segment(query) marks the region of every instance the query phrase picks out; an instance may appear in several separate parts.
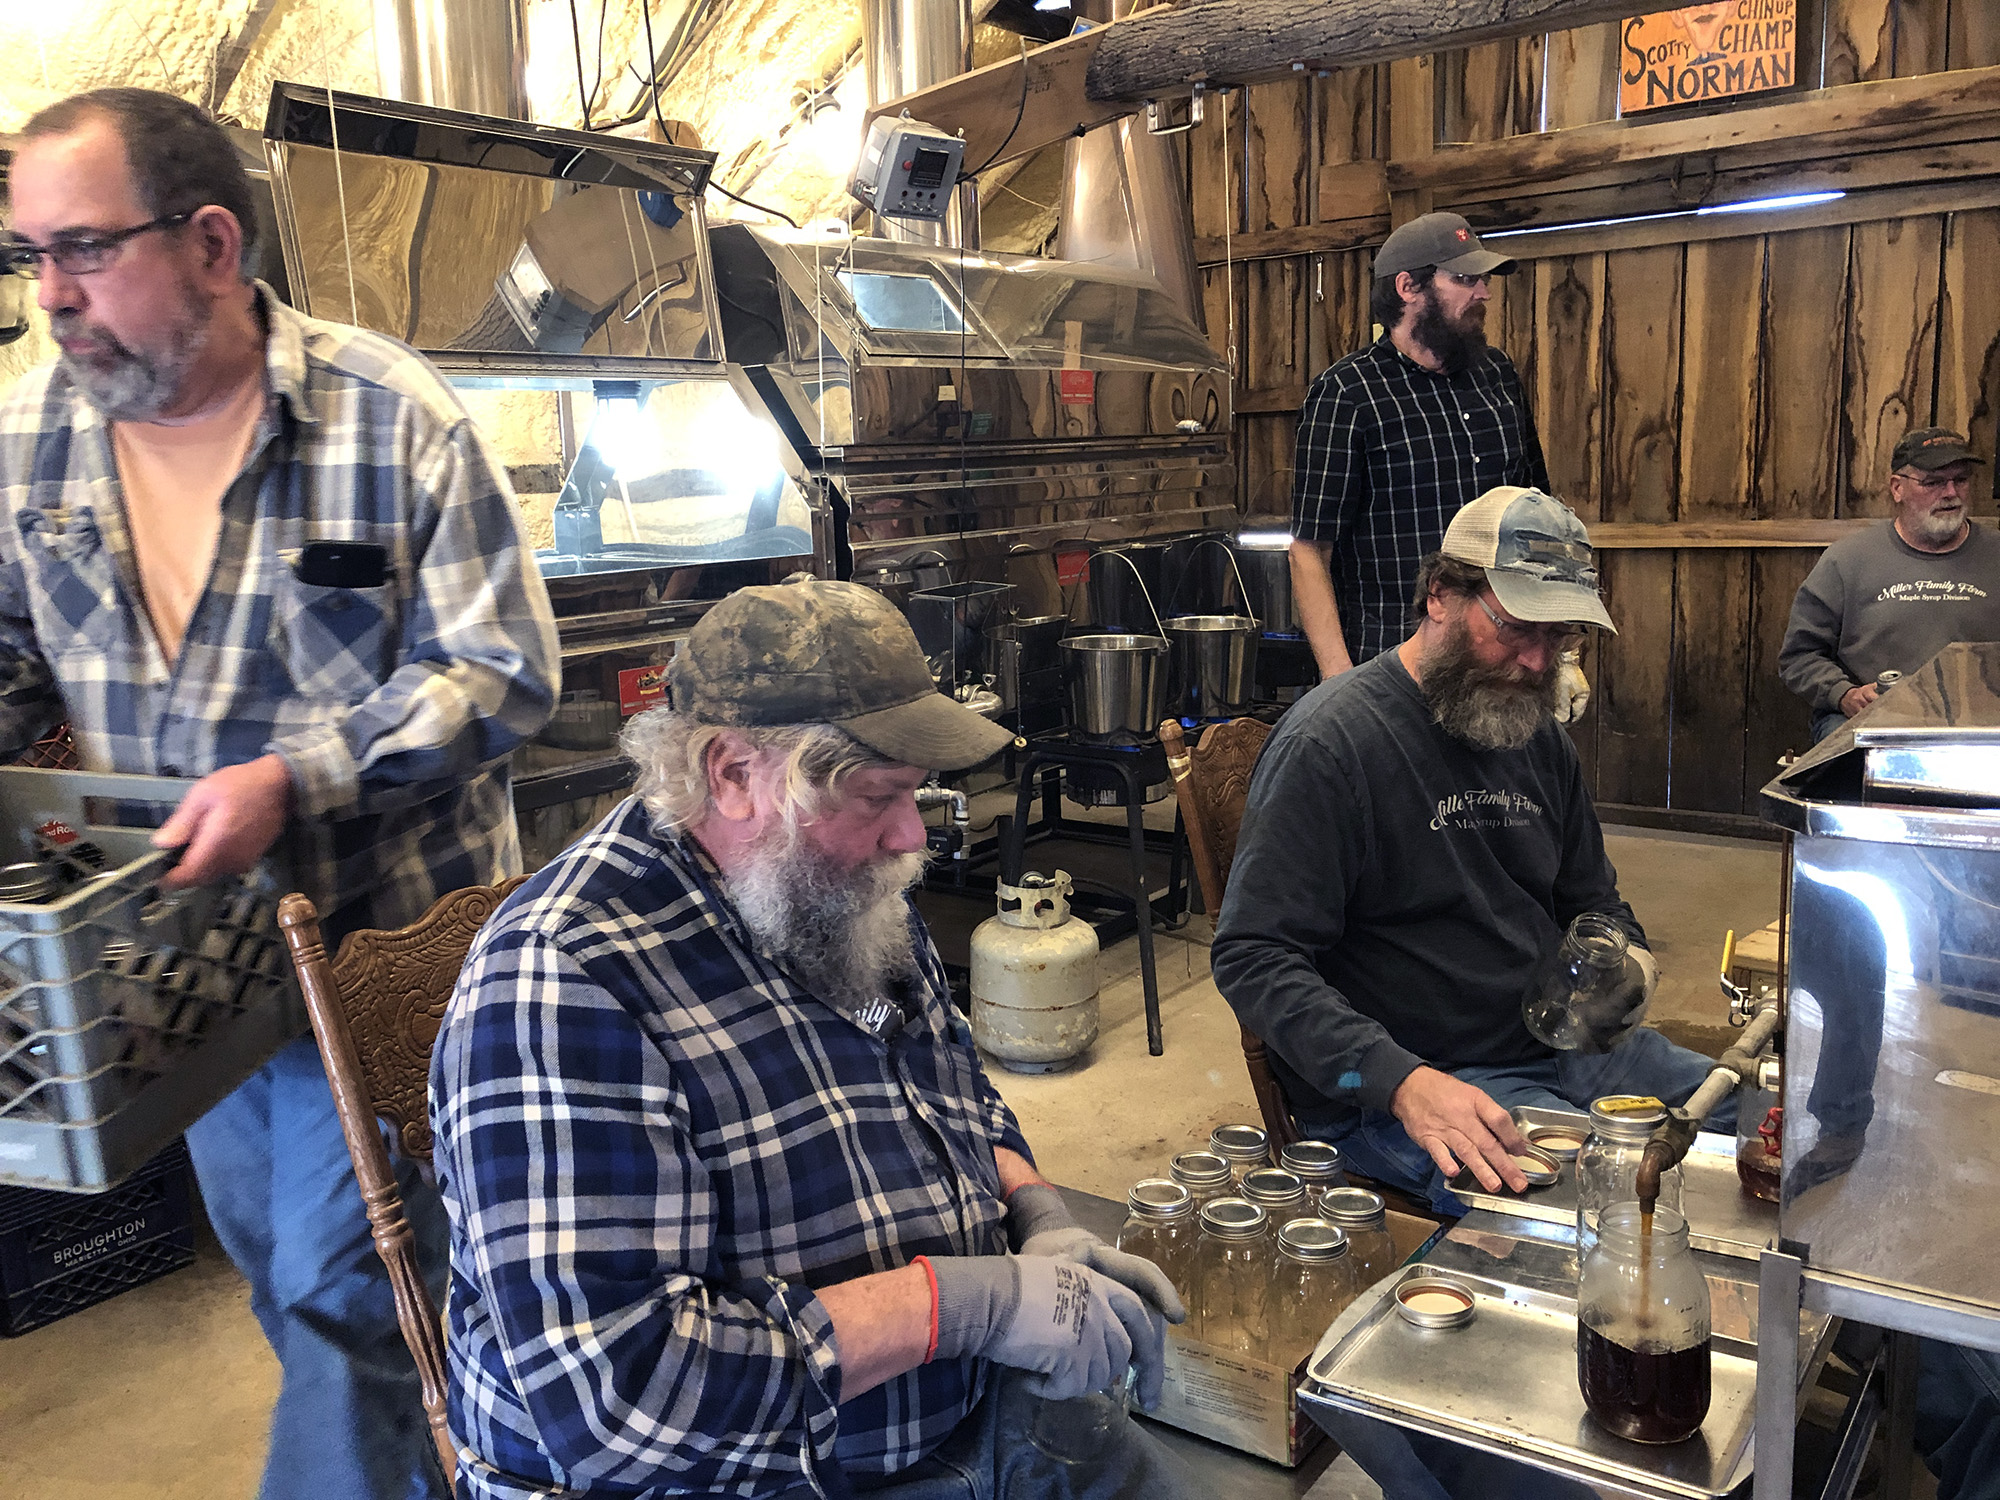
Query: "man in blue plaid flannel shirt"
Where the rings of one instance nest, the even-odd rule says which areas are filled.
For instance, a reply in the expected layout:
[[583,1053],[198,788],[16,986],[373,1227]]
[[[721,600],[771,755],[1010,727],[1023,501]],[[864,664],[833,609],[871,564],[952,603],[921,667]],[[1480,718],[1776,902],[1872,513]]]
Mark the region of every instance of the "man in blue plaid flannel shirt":
[[1027,1441],[1038,1395],[1076,1397],[1122,1381],[1130,1364],[1142,1406],[1159,1400],[1164,1322],[1183,1310],[1160,1271],[1083,1231],[1034,1168],[1017,1122],[986,1077],[906,889],[922,868],[926,831],[912,794],[931,772],[975,766],[1006,746],[1010,734],[936,691],[912,630],[883,597],[856,584],[811,581],[739,590],[697,624],[670,668],[672,705],[634,719],[624,745],[641,770],[637,793],[506,901],[478,936],[439,1035],[431,1080],[439,1178],[451,1216],[450,1411],[466,1498],[891,1495],[897,1500],[1163,1500],[1193,1493],[1179,1463],[1117,1411],[1080,1464],[1054,1463]]
[[[516,873],[520,864],[505,758],[550,715],[558,671],[551,609],[503,477],[437,371],[396,341],[300,316],[244,273],[256,226],[244,172],[224,133],[196,108],[166,94],[115,88],[57,103],[29,121],[11,167],[12,236],[0,245],[8,268],[34,278],[61,359],[21,379],[0,406],[0,752],[15,753],[67,717],[84,768],[193,779],[156,842],[184,849],[169,882],[188,886],[247,872],[269,856],[274,878],[314,899],[332,941],[354,927],[406,925],[446,891]],[[210,1221],[252,1288],[252,1306],[283,1366],[262,1495],[392,1500],[443,1493],[443,1482],[314,1041],[298,1038],[187,1132]],[[434,1279],[442,1286],[444,1215],[435,1193],[405,1167],[405,1206]]]

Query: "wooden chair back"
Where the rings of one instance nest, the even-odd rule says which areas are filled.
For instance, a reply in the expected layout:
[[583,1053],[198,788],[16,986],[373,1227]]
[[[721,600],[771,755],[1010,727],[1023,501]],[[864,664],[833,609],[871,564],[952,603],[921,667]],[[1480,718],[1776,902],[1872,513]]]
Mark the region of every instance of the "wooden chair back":
[[[1190,851],[1190,859],[1210,912],[1219,912],[1240,832],[1251,774],[1271,727],[1252,719],[1237,719],[1207,727],[1193,747],[1188,748],[1178,720],[1163,721],[1158,732],[1166,751]],[[1301,1138],[1261,1039],[1247,1028],[1240,1028],[1246,1066],[1263,1121],[1275,1149]]]
[[447,1002],[477,930],[524,877],[514,877],[495,886],[468,887],[443,896],[418,921],[400,930],[352,932],[329,961],[313,902],[297,893],[280,902],[278,921],[294,964],[324,1063],[378,1253],[390,1275],[401,1330],[419,1371],[425,1412],[448,1482],[455,1476],[456,1454],[446,1415],[446,1364],[440,1316],[421,1275],[391,1158],[377,1119],[396,1130],[401,1151],[428,1164],[433,1144],[428,1112],[428,1077],[432,1052]]

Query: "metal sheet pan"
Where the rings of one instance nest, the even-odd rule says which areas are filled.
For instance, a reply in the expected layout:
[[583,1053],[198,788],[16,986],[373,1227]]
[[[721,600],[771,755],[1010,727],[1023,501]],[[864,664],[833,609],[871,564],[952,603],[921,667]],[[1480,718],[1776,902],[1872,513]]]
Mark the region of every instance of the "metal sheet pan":
[[[1730,1255],[1697,1254],[1712,1291],[1712,1403],[1701,1433],[1679,1444],[1655,1446],[1626,1442],[1597,1427],[1586,1414],[1577,1382],[1572,1257],[1560,1236],[1540,1233],[1536,1225],[1478,1212],[1464,1220],[1423,1262],[1381,1282],[1343,1313],[1322,1341],[1299,1393],[1301,1407],[1358,1412],[1521,1460],[1593,1483],[1614,1485],[1641,1496],[1680,1500],[1727,1495],[1751,1474],[1755,1403],[1756,1271]],[[1402,1279],[1442,1269],[1472,1287],[1479,1311],[1471,1325],[1449,1330],[1416,1329],[1395,1314],[1393,1291]],[[1802,1370],[1812,1379],[1831,1329],[1830,1319],[1809,1312],[1801,1318]]]
[[[1777,1206],[1745,1192],[1737,1175],[1734,1137],[1702,1131],[1682,1166],[1684,1204],[1690,1224],[1690,1243],[1696,1249],[1755,1260],[1778,1232]],[[1517,1195],[1505,1189],[1488,1194],[1468,1173],[1451,1180],[1451,1190],[1471,1207],[1561,1225],[1574,1225],[1576,1210],[1576,1161],[1564,1161],[1556,1183]],[[1581,1126],[1587,1135],[1590,1119],[1584,1114],[1523,1106],[1511,1111],[1520,1129],[1546,1125]]]

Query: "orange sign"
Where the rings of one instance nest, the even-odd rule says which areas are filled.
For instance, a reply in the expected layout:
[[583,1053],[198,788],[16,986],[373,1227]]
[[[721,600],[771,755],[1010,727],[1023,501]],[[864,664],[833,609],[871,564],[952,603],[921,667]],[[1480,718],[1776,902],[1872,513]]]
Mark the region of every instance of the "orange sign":
[[1720,100],[1788,87],[1795,83],[1798,51],[1797,0],[1718,0],[1632,18],[1622,23],[1619,63],[1620,114],[1630,115],[1664,107]]

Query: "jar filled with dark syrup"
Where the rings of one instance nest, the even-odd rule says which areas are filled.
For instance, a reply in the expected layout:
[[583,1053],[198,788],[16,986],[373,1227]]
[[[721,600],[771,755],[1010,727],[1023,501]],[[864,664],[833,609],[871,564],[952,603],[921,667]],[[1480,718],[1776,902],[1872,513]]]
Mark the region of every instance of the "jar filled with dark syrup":
[[1610,1432],[1633,1441],[1656,1444],[1678,1442],[1699,1431],[1710,1402],[1710,1309],[1707,1285],[1690,1251],[1685,1218],[1665,1207],[1645,1211],[1637,1201],[1625,1201],[1602,1209],[1597,1240],[1580,1270],[1578,1312],[1578,1379],[1589,1415]]

